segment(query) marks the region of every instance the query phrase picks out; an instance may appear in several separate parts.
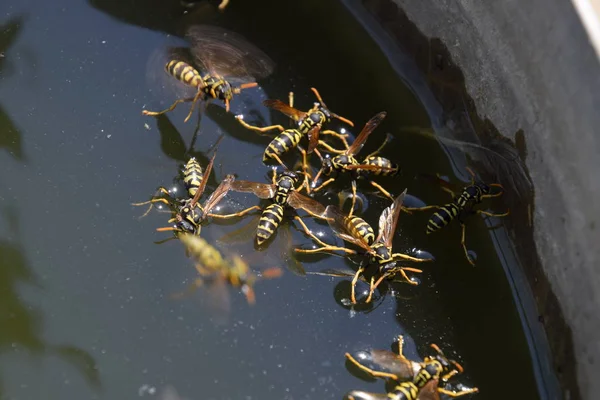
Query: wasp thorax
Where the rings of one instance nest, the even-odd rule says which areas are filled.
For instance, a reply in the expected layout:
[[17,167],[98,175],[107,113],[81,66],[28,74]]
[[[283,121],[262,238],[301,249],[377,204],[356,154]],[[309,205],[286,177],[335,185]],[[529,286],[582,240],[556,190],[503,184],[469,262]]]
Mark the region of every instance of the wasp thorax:
[[283,173],[282,173],[278,180],[277,185],[282,188],[289,189],[294,188],[298,180],[298,176],[295,173],[287,171]]
[[384,245],[380,243],[373,246],[372,247],[374,251],[372,255],[372,261],[374,262],[376,261],[380,262],[387,261],[391,259],[391,252],[389,248],[388,248]]
[[484,183],[480,182],[475,185],[481,190],[482,194],[488,194],[492,191],[491,190],[490,186],[489,186]]

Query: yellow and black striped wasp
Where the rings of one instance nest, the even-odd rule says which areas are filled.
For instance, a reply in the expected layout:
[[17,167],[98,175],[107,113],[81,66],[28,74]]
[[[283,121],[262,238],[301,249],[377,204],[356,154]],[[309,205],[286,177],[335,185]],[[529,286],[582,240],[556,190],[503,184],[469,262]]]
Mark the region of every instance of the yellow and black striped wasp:
[[308,139],[308,145],[306,153],[310,154],[320,145],[332,152],[340,152],[319,139],[320,134],[326,134],[339,138],[347,147],[346,136],[331,130],[322,130],[323,125],[329,123],[333,117],[354,127],[352,121],[331,112],[324,103],[317,89],[311,88],[318,100],[311,109],[305,112],[297,109],[292,106],[293,102],[293,93],[290,93],[289,105],[277,99],[264,100],[263,105],[281,112],[292,119],[298,126],[294,128],[286,129],[280,125],[275,125],[264,127],[257,127],[249,124],[243,120],[243,115],[235,116],[244,127],[262,133],[272,130],[277,129],[282,132],[272,140],[267,147],[263,155],[263,163],[273,158],[281,164],[280,158],[283,154],[296,147],[305,135]]
[[242,290],[249,304],[254,304],[256,301],[253,286],[258,280],[276,278],[282,276],[282,269],[274,267],[263,270],[260,276],[256,275],[245,261],[238,255],[232,255],[225,259],[220,251],[211,245],[202,237],[188,233],[181,233],[179,238],[196,261],[195,267],[200,277],[195,280],[192,287],[197,288],[208,284],[215,295],[214,301],[218,300],[217,306],[223,308],[226,313],[229,307],[229,297],[226,288],[227,284]]
[[351,391],[345,397],[350,400],[439,400],[440,393],[453,397],[457,397],[478,392],[477,388],[462,389],[458,391],[448,390],[439,386],[440,381],[445,384],[451,377],[463,372],[463,368],[458,362],[448,359],[437,345],[431,344],[432,348],[436,351],[435,355],[425,357],[424,362],[418,362],[407,359],[403,354],[403,338],[400,334],[398,340],[399,354],[384,350],[372,350],[367,354],[361,353],[362,361],[369,361],[385,369],[390,372],[379,371],[369,368],[358,361],[348,353],[344,354],[348,360],[362,371],[373,377],[389,380],[397,383],[393,390],[387,394],[373,393],[361,391]]
[[[470,264],[475,265],[474,261],[471,258],[466,247],[466,226],[465,221],[466,217],[475,213],[492,217],[503,217],[509,215],[510,211],[496,214],[481,210],[474,210],[473,207],[481,202],[485,199],[497,197],[503,195],[503,189],[502,185],[496,183],[488,184],[476,179],[473,171],[469,168],[466,168],[471,175],[471,180],[470,185],[464,187],[459,195],[452,190],[449,183],[438,177],[438,182],[442,185],[442,189],[447,192],[452,196],[452,202],[443,205],[406,208],[411,211],[418,210],[439,210],[430,217],[427,223],[426,229],[426,233],[430,234],[439,230],[446,226],[451,222],[456,219],[460,222],[462,231],[461,236],[461,245],[465,255]],[[497,193],[492,193],[492,187],[497,187],[502,190]]]
[[[205,202],[200,205],[199,200],[205,190],[208,179],[211,175],[216,152],[211,159],[201,180],[199,185],[195,190],[194,196],[182,201],[174,217],[167,221],[170,223],[175,222],[174,226],[157,228],[157,231],[168,231],[193,233],[199,236],[201,229],[201,224],[210,217],[220,219],[225,219],[241,217],[252,211],[261,209],[256,206],[250,207],[242,211],[230,214],[215,214],[211,212],[221,201],[232,187],[232,183],[236,181],[234,175],[227,175]],[[163,200],[167,199],[157,199],[157,201]]]
[[[351,299],[352,303],[356,304],[355,287],[360,275],[364,273],[369,265],[377,265],[379,278],[376,282],[373,274],[370,284],[370,290],[366,302],[370,302],[373,292],[384,279],[389,279],[399,274],[409,283],[414,285],[418,284],[407,276],[405,271],[420,273],[421,269],[399,266],[399,260],[406,260],[414,262],[420,262],[431,261],[431,259],[416,258],[402,253],[393,253],[392,248],[393,237],[397,226],[404,198],[406,194],[406,188],[381,214],[379,220],[379,229],[377,239],[375,237],[373,228],[365,221],[357,216],[352,216],[352,209],[349,215],[345,215],[337,206],[331,205],[327,206],[324,214],[330,227],[338,237],[359,247],[370,258],[361,265],[356,272],[352,281]],[[321,246],[314,249],[294,249],[300,253],[312,253],[332,251],[342,251],[348,254],[357,254],[356,250],[330,245],[324,242],[311,232],[303,221],[299,219],[305,233]]]
[[[335,173],[350,172],[353,181],[369,175],[396,175],[400,168],[389,160],[377,155],[387,141],[374,152],[369,154],[361,163],[354,157],[360,150],[369,136],[382,121],[386,117],[386,112],[380,112],[367,122],[358,136],[350,146],[344,151],[332,157],[328,156],[321,158],[322,166],[312,182],[313,192],[319,191],[334,181],[334,176],[325,181],[318,186],[314,187],[322,174],[328,176]],[[393,200],[393,196],[380,185],[369,179],[370,184],[386,196]],[[354,208],[356,193],[356,188],[353,184],[352,210]]]
[[[178,99],[168,108],[159,112],[143,110],[143,115],[156,116],[172,111],[179,104],[185,102],[192,102],[190,110],[184,122],[189,120],[198,101],[206,101],[212,99],[224,101],[227,112],[229,110],[230,102],[234,95],[239,94],[241,90],[257,86],[256,79],[264,78],[272,73],[274,65],[271,59],[259,49],[238,34],[214,26],[196,25],[188,29],[185,36],[190,44],[190,48],[180,47],[169,47],[164,55],[167,59],[165,67],[167,74],[184,85],[197,91],[193,96]],[[241,83],[237,87],[233,86],[237,82]]]
[[[240,180],[233,182],[231,186],[232,190],[240,192],[253,193],[258,197],[262,199],[271,199],[273,202],[265,208],[259,221],[256,233],[256,241],[259,246],[269,239],[275,232],[282,221],[284,216],[285,207],[289,206],[295,209],[302,209],[311,215],[318,218],[322,218],[325,211],[325,207],[317,201],[299,193],[297,186],[299,181],[299,177],[297,173],[286,170],[279,174],[273,169],[272,184]],[[301,220],[297,216],[296,220]]]

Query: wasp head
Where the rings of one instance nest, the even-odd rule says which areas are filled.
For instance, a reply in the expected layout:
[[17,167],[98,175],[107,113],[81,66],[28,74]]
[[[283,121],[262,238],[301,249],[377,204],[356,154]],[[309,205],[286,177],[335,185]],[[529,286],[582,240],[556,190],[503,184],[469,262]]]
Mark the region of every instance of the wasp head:
[[332,160],[329,154],[327,154],[322,160],[322,173],[325,175],[330,175],[333,171],[333,165]]

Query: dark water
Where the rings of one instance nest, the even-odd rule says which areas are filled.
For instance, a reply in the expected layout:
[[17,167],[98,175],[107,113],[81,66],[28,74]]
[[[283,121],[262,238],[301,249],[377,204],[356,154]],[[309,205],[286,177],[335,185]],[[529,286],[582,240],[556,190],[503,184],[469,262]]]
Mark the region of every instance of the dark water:
[[[147,199],[158,185],[172,183],[192,138],[195,123],[183,124],[186,106],[159,120],[141,115],[141,108],[160,109],[173,99],[159,99],[145,78],[146,61],[168,32],[176,34],[191,22],[217,24],[238,32],[262,48],[277,64],[276,72],[261,83],[262,90],[249,90],[233,102],[233,111],[287,124],[285,119],[259,105],[262,98],[286,98],[290,90],[295,91],[298,108],[307,108],[314,100],[308,88],[317,87],[332,110],[362,126],[373,114],[386,109],[388,116],[363,152],[380,145],[384,131],[397,136],[384,153],[404,166],[402,177],[380,181],[397,193],[408,186],[409,193],[435,205],[449,200],[438,187],[413,178],[417,172],[440,172],[456,180],[441,148],[428,139],[397,133],[401,126],[429,126],[429,116],[410,90],[398,78],[374,42],[340,3],[316,0],[297,2],[234,0],[222,16],[206,7],[186,16],[175,1],[20,2],[11,0],[3,4],[0,34],[0,164],[0,257],[0,399],[126,399],[151,396],[169,383],[188,399],[339,399],[352,388],[383,392],[384,383],[364,381],[347,370],[343,354],[371,347],[388,349],[398,334],[406,335],[405,353],[414,358],[427,354],[429,343],[435,342],[466,367],[460,382],[481,389],[476,399],[538,398],[530,356],[507,279],[497,257],[487,226],[477,217],[468,226],[468,247],[478,253],[478,267],[468,265],[459,246],[459,226],[426,237],[427,214],[402,215],[395,250],[404,251],[417,247],[435,254],[438,261],[424,266],[420,287],[397,286],[397,299],[389,294],[367,313],[344,306],[350,284],[345,280],[316,276],[301,277],[287,271],[279,280],[257,283],[257,306],[249,307],[240,293],[232,291],[232,313],[226,326],[215,326],[197,294],[179,301],[169,295],[184,289],[195,273],[176,240],[158,246],[152,242],[169,237],[154,230],[165,225],[166,215],[154,212],[140,221],[136,218],[144,211],[129,204]],[[234,171],[242,179],[263,181],[268,170],[260,161],[268,140],[245,130],[219,106],[211,106],[203,118],[195,150],[201,155],[224,133],[217,157],[217,177]],[[251,258],[257,267],[286,264],[285,228],[266,251]],[[250,222],[250,217],[233,225],[213,224],[203,228],[203,236],[212,242]],[[308,271],[346,266],[340,257],[322,257],[303,264]],[[373,200],[364,217],[375,225],[385,201]],[[232,208],[256,203],[255,197],[234,195],[226,204]],[[249,238],[232,246],[232,251],[251,252]],[[292,227],[293,243],[308,245],[309,241]],[[502,201],[490,202],[492,210],[503,211]]]

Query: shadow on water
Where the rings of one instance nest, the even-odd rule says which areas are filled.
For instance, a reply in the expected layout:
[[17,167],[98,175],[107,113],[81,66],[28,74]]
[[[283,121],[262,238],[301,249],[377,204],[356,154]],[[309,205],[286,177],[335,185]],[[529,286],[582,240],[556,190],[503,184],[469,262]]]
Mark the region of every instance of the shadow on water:
[[[100,376],[94,358],[86,351],[78,347],[66,344],[52,344],[45,341],[42,336],[42,316],[33,308],[22,300],[18,287],[24,284],[41,288],[39,283],[33,275],[25,257],[19,226],[18,216],[13,208],[8,207],[3,210],[3,216],[9,231],[14,240],[0,239],[0,359],[2,354],[15,353],[21,354],[25,353],[36,359],[46,356],[55,356],[75,368],[86,380],[91,387],[99,392],[102,388]],[[0,376],[0,398],[2,398],[2,381]]]
[[[7,22],[0,25],[0,75],[7,77],[13,72],[12,68],[11,54],[9,50],[18,37],[26,19],[26,16],[16,16]],[[10,155],[22,162],[26,162],[26,158],[23,152],[22,143],[21,132],[0,104],[0,129],[2,133],[0,136],[0,148],[6,149]]]

